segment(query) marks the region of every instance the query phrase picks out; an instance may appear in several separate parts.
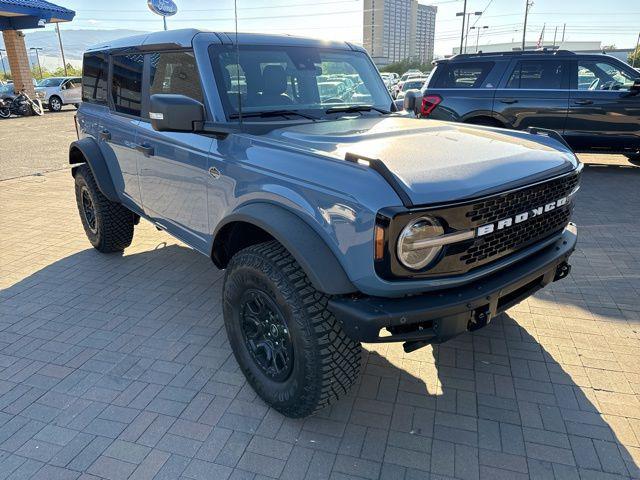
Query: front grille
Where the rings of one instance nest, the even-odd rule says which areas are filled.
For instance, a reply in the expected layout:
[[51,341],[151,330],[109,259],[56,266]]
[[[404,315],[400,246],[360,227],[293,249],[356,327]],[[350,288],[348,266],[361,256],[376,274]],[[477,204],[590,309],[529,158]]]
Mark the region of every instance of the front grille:
[[503,255],[532,244],[549,236],[561,230],[568,224],[571,214],[571,207],[567,206],[513,227],[480,238],[473,242],[472,246],[460,257],[460,261],[467,265],[471,265],[486,261],[488,259],[492,260]]
[[519,190],[515,192],[475,203],[466,214],[474,226],[482,225],[495,222],[543,205],[547,202],[556,200],[571,193],[579,183],[579,174],[568,177],[559,178],[530,188]]
[[[427,277],[460,274],[492,262],[556,235],[564,229],[569,222],[574,203],[570,201],[563,206],[500,230],[463,242],[447,246],[440,261],[420,275]],[[581,175],[577,172],[528,187],[496,195],[465,204],[431,210],[429,214],[442,219],[450,231],[467,231],[498,222],[535,209],[570,195],[578,186]]]

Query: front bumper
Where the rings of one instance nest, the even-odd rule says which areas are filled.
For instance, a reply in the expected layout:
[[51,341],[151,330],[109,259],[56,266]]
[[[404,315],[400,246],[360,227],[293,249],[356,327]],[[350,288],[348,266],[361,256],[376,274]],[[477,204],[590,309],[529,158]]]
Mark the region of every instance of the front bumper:
[[465,331],[478,329],[487,324],[492,317],[518,303],[552,282],[566,277],[570,269],[567,260],[574,251],[577,240],[577,227],[573,224],[569,224],[558,240],[548,247],[512,266],[463,286],[400,298],[364,297],[336,297],[329,301],[329,308],[341,324],[349,337],[357,341],[372,343],[383,342],[407,342],[404,349],[409,351],[426,344],[441,343]]

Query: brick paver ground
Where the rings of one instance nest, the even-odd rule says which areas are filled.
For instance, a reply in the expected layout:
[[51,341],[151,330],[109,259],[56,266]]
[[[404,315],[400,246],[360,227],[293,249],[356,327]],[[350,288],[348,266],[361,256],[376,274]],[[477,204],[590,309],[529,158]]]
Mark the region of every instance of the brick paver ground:
[[222,275],[208,260],[144,222],[137,227],[133,244],[123,255],[100,255],[88,245],[77,214],[70,175],[66,170],[0,182],[0,478],[71,479],[337,479],[576,479],[640,478],[640,229],[637,218],[640,207],[640,168],[621,165],[587,167],[575,217],[582,233],[571,276],[501,316],[486,328],[437,347],[405,355],[399,345],[366,345],[364,375],[351,395],[327,411],[303,420],[288,420],[264,405],[247,385],[229,349],[221,318],[220,293]]

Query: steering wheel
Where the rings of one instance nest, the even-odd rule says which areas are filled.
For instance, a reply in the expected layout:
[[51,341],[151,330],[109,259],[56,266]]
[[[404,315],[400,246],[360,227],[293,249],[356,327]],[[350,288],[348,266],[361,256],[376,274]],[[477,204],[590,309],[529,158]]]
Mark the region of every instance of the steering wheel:
[[597,90],[597,88],[600,82],[600,80],[599,78],[595,78],[591,83],[588,88],[588,90]]
[[326,104],[331,103],[338,103],[343,104],[345,103],[344,100],[343,100],[339,98],[330,98],[323,102],[324,103]]

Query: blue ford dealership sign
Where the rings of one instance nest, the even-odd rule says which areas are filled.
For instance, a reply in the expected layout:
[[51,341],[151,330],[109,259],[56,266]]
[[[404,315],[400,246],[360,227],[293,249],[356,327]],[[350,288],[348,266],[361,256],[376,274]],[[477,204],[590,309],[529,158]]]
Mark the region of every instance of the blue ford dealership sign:
[[148,0],[147,4],[151,11],[163,17],[176,15],[177,11],[177,7],[173,0]]

